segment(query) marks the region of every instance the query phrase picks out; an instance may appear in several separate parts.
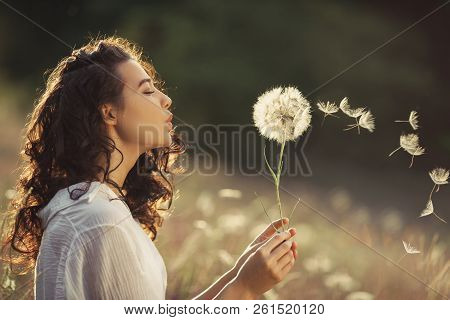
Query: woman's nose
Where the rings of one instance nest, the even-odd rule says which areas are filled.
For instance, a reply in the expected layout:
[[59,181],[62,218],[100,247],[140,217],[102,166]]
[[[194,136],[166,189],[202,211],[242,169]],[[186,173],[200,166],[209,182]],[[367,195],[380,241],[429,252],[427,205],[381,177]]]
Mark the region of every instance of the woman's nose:
[[164,96],[163,102],[162,104],[163,108],[167,109],[170,108],[170,107],[172,103],[172,102],[171,98],[165,95]]

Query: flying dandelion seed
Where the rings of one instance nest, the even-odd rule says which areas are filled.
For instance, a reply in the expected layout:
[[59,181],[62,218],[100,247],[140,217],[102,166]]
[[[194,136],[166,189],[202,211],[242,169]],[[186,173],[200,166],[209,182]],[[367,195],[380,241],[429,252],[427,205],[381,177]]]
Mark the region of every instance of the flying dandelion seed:
[[425,208],[421,213],[419,217],[422,217],[427,216],[434,213],[434,206],[432,201],[430,198],[427,203]]
[[355,109],[341,110],[345,112],[344,113],[353,118],[357,118],[361,116],[364,113],[365,109],[365,108],[360,107]]
[[404,134],[400,136],[400,147],[396,149],[388,155],[390,157],[399,150],[402,149],[409,153],[411,156],[412,154],[411,162],[409,168],[411,168],[413,164],[414,158],[416,156],[422,155],[425,153],[425,149],[419,146],[419,136],[413,133],[409,134]]
[[[281,146],[276,174],[267,160],[264,147],[264,156],[266,164],[274,180],[277,201],[281,220],[283,218],[283,214],[279,190],[280,182],[280,178],[283,166],[283,155],[286,142],[296,139],[305,133],[309,127],[311,122],[311,108],[308,101],[297,88],[290,86],[285,88],[277,87],[267,91],[259,97],[253,107],[253,120],[261,135],[271,140],[277,141]],[[282,224],[284,231],[286,227]]]
[[443,168],[436,168],[429,172],[430,179],[431,178],[434,183],[434,185],[429,196],[429,199],[425,208],[420,215],[419,218],[422,217],[427,216],[432,214],[441,221],[445,223],[447,223],[444,219],[439,216],[434,210],[434,208],[432,200],[432,195],[434,191],[438,192],[439,191],[439,187],[442,185],[448,184],[448,180],[450,172],[447,170]]
[[409,123],[413,129],[413,130],[417,130],[419,128],[418,121],[418,113],[415,111],[411,111],[409,118],[409,120],[395,120],[395,122],[399,122],[397,123],[404,122]]
[[[447,170],[443,168],[436,168],[429,172],[429,174],[431,178],[434,183],[434,185],[433,189],[431,193],[432,194],[436,186],[437,186],[436,192],[440,191],[439,190],[439,187],[442,185],[448,184],[448,180],[450,172]],[[431,199],[431,194],[430,197]]]
[[402,240],[404,248],[406,252],[397,262],[397,263],[401,263],[400,262],[403,258],[409,254],[411,255],[416,254],[420,254],[421,252],[416,248],[409,243],[408,243],[403,240]]
[[419,217],[424,217],[432,214],[441,221],[445,223],[448,223],[435,212],[433,203],[431,199],[429,199],[424,210],[421,213]]
[[339,106],[338,106],[334,103],[332,103],[328,101],[325,103],[321,101],[320,100],[317,104],[318,107],[320,111],[322,111],[324,114],[322,122],[322,127],[327,116],[332,116],[338,118],[340,118],[333,114],[336,113],[339,111]]
[[369,132],[373,132],[375,128],[375,120],[370,110],[364,112],[359,119],[359,125],[363,128],[367,129]]
[[402,240],[405,250],[407,254],[417,254],[422,253],[418,250],[413,246],[409,243],[406,242]]
[[358,120],[358,117],[362,116],[365,111],[365,108],[359,107],[361,108],[351,109],[347,96],[341,100],[339,107],[342,112],[348,116],[354,118],[356,122],[356,124],[352,125],[348,125],[349,128],[343,130],[345,131],[350,130],[354,128],[358,128],[358,133],[360,133],[360,124]]

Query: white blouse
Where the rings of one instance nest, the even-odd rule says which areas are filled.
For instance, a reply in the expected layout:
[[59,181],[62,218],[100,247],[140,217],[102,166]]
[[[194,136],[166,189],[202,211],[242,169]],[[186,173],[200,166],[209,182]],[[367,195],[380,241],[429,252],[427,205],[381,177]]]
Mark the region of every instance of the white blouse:
[[[118,197],[105,183],[94,181],[87,192],[75,201],[71,199],[67,188],[59,190],[47,205],[37,213],[43,223],[44,232],[37,260],[34,277],[34,286],[35,299],[131,299],[136,300],[153,299],[164,300],[167,284],[167,273],[164,261],[152,240],[147,235],[139,224],[138,220],[133,218],[127,205],[121,200],[109,200]],[[89,182],[81,182],[68,187],[70,191],[77,189],[87,189]],[[80,191],[74,191],[74,196]]]

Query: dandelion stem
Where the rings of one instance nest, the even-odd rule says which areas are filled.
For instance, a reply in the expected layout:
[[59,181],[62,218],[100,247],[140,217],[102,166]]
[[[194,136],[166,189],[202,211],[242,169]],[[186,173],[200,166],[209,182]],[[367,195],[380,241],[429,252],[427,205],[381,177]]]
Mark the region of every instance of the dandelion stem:
[[396,149],[387,156],[390,157],[399,150],[402,148],[400,147]]
[[[280,215],[280,219],[283,219],[283,215],[281,202],[279,189],[280,181],[281,174],[283,165],[283,158],[284,148],[286,143],[286,139],[284,139],[281,146],[281,150],[280,152],[278,166],[277,171],[276,182],[275,180],[276,192],[277,199]],[[282,223],[283,231],[285,231],[284,223],[283,225]]]
[[347,131],[357,127],[357,125],[346,125],[350,128],[343,129],[343,131]]
[[266,145],[264,145],[264,156],[265,162],[275,182],[276,182],[277,178],[267,159],[266,154]]
[[294,212],[301,200],[300,196],[298,199],[298,200],[294,206],[289,217],[288,228],[288,230],[290,225],[291,219],[291,218]]
[[321,125],[322,128],[326,117],[326,114],[324,114],[323,119]]
[[[285,138],[281,146],[280,157],[278,163],[278,167],[276,175],[275,173],[271,167],[267,159],[265,150],[266,146],[264,146],[264,155],[265,161],[274,180],[275,185],[277,202],[279,209],[280,215],[280,219],[283,219],[282,208],[279,189],[280,181],[280,177],[282,169],[283,161],[282,162],[283,156],[283,154],[286,140]],[[282,223],[283,231],[285,231],[285,227]]]
[[277,231],[278,233],[278,231],[274,225],[269,215],[268,214],[268,213],[263,204],[262,201],[256,192],[255,191],[255,195],[259,201],[263,209],[263,210],[268,218],[270,223],[274,229],[276,233]]
[[358,121],[358,120],[359,119],[355,118],[357,129],[358,127],[358,134],[360,134],[360,127]]
[[436,185],[435,183],[434,185],[431,192],[429,196],[429,201],[431,201],[432,195],[435,189]]
[[433,211],[433,215],[437,216],[435,217],[437,218],[441,221],[445,223],[447,223],[445,220],[440,217],[434,212]]
[[412,155],[411,163],[410,164],[409,168],[411,168],[413,164],[415,154],[419,148],[418,147]]
[[394,122],[400,123],[405,122],[410,122],[406,120],[395,120]]

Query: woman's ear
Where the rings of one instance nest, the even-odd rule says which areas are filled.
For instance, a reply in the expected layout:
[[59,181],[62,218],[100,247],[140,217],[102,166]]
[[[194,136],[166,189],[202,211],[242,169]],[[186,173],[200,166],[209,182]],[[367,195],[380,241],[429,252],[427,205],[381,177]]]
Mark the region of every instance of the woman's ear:
[[108,103],[107,103],[100,106],[99,109],[101,113],[102,117],[106,124],[112,125],[116,125],[117,123],[117,109],[110,104]]

